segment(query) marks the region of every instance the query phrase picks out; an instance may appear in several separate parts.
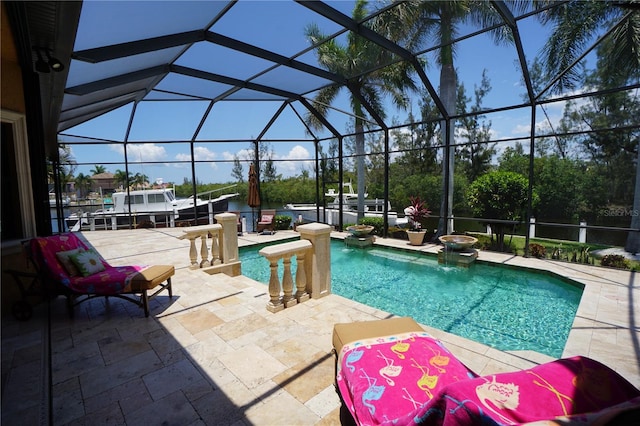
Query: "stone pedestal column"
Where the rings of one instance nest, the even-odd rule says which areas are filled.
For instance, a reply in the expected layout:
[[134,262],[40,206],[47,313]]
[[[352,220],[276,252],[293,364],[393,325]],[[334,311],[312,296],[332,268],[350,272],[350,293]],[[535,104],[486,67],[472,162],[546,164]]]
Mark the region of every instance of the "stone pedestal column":
[[224,263],[229,263],[239,261],[238,239],[237,232],[237,216],[232,213],[221,213],[215,215],[215,219],[222,227],[222,238],[220,242],[220,246],[222,250],[222,258]]
[[313,298],[319,298],[327,295],[331,293],[331,267],[330,244],[330,235],[333,228],[328,225],[317,223],[312,223],[296,227],[301,239],[310,241],[313,246],[312,254],[305,256],[305,262],[306,270],[311,272],[307,278],[307,283],[306,292]]

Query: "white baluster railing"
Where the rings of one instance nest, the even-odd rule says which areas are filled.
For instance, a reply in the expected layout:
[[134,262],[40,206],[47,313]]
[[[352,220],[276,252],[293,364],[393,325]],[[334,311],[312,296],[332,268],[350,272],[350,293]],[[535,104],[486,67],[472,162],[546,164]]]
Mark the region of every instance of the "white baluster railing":
[[[211,225],[192,227],[182,231],[185,233],[177,238],[181,239],[185,239],[189,240],[190,244],[189,254],[191,269],[198,269],[216,265],[222,263],[220,256],[219,240],[222,232],[222,226],[218,224]],[[208,236],[211,236],[212,242],[211,248],[212,258],[209,260],[209,252],[207,242]],[[198,253],[196,241],[200,237],[200,260],[198,263]]]
[[[267,305],[267,309],[272,312],[277,312],[309,299],[309,295],[306,291],[307,283],[307,278],[305,256],[311,252],[313,246],[309,240],[301,240],[264,247],[258,253],[269,260],[270,270],[269,290],[270,300]],[[297,259],[296,284],[296,291],[294,296],[293,289],[293,278],[291,270],[291,260],[294,255]],[[282,259],[284,268],[283,276],[281,283],[278,273],[278,266],[280,259]]]
[[[189,249],[190,269],[201,269],[210,274],[222,272],[232,276],[240,275],[241,271],[239,257],[237,233],[237,219],[235,214],[229,213],[221,213],[214,216],[218,223],[213,225],[206,225],[184,228],[183,234],[177,238],[182,239],[187,239],[190,243]],[[200,237],[200,261],[198,258],[198,247],[196,241]],[[211,257],[209,257],[208,239],[211,238]]]

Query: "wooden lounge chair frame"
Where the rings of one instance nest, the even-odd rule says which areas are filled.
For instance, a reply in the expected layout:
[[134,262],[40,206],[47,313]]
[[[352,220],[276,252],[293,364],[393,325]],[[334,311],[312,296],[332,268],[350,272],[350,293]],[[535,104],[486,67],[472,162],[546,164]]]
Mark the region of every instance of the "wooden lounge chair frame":
[[47,296],[52,298],[61,295],[66,297],[69,316],[73,318],[75,306],[97,297],[116,297],[133,303],[142,308],[146,317],[149,317],[149,301],[163,291],[167,289],[170,299],[172,295],[172,288],[171,277],[176,273],[173,265],[155,265],[140,270],[134,269],[139,267],[129,266],[119,267],[110,265],[102,258],[105,270],[97,275],[101,275],[102,280],[111,273],[116,274],[121,278],[123,273],[127,274],[127,285],[120,290],[110,291],[91,291],[92,286],[91,279],[87,280],[87,291],[79,291],[77,286],[71,289],[72,284],[82,281],[82,277],[70,277],[62,265],[56,259],[55,253],[66,249],[79,248],[86,250],[90,247],[79,238],[73,232],[49,237],[40,237],[27,241],[30,249],[26,250],[30,262],[34,265],[38,278],[42,284]]
[[[257,224],[257,232],[260,233],[267,230],[273,233],[274,232],[276,209],[262,209],[260,219]],[[264,219],[268,219],[269,215],[272,218],[269,220],[262,220]]]

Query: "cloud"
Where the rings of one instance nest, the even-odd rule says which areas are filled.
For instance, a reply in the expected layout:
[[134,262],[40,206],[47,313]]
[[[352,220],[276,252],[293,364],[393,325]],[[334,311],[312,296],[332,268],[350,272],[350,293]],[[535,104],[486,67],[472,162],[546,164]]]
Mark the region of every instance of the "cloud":
[[303,159],[309,159],[311,156],[308,150],[300,145],[295,145],[289,152],[285,158],[288,159],[292,160]]
[[[535,123],[535,128],[537,133],[549,133],[552,129],[551,124],[554,128],[558,126],[561,118],[561,116],[555,115],[549,115],[549,121],[545,116],[539,121]],[[529,123],[525,124],[519,124],[515,126],[512,130],[512,134],[518,136],[530,136],[531,127]]]
[[[204,147],[194,147],[194,159],[197,161],[214,161],[217,157],[216,153]],[[179,153],[175,155],[175,159],[181,161],[191,161],[191,154]]]
[[275,164],[282,176],[292,176],[298,174],[302,169],[313,170],[314,164],[314,160],[309,160],[312,156],[307,149],[300,145],[295,145],[289,152],[281,156],[275,156],[274,159],[281,160],[288,160],[285,162],[279,162]]
[[247,161],[253,158],[254,157],[254,153],[252,150],[248,149],[241,149],[241,150],[237,152],[237,155],[240,160],[245,160]]
[[[153,162],[166,160],[167,154],[164,147],[151,143],[147,143],[143,144],[133,144],[127,145],[127,156],[130,162]],[[110,148],[115,151],[123,155],[124,155],[124,149],[123,145],[111,145]]]
[[526,135],[530,134],[530,128],[531,128],[530,124],[518,124],[512,129],[511,133],[514,135]]
[[235,160],[236,155],[240,161],[248,161],[252,159],[254,154],[252,150],[248,149],[242,149],[234,153],[228,151],[224,151],[221,155],[222,159],[226,161],[231,161]]

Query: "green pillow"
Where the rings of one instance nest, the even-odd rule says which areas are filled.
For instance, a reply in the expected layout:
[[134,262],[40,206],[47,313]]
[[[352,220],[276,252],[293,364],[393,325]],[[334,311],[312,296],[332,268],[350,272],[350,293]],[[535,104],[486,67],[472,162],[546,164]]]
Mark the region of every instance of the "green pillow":
[[70,255],[69,257],[71,261],[77,268],[80,273],[85,277],[105,270],[105,267],[99,255],[95,251],[90,249],[91,250],[83,251]]
[[71,260],[70,256],[78,253],[84,249],[79,248],[60,252],[55,253],[58,260],[62,265],[67,272],[70,277],[76,276],[80,274],[78,270]]

